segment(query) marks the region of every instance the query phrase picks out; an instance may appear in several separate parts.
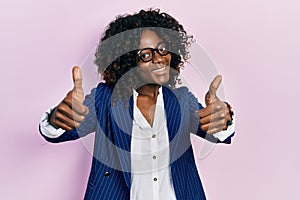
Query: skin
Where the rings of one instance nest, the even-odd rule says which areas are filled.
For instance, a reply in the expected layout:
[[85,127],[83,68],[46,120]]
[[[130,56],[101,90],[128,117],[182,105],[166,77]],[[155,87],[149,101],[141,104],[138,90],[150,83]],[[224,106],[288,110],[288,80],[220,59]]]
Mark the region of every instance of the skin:
[[209,90],[206,94],[205,97],[205,101],[206,107],[202,109],[198,112],[200,119],[201,129],[205,131],[209,134],[213,134],[218,132],[222,130],[226,130],[227,128],[227,121],[230,121],[231,119],[230,115],[230,111],[226,103],[223,102],[217,97],[216,92],[220,85],[222,80],[222,76],[218,74],[214,79],[210,85]]
[[[164,83],[168,82],[169,78],[170,65],[171,61],[171,54],[168,54],[164,56],[162,56],[156,52],[155,51],[153,60],[145,63],[146,62],[139,61],[138,65],[141,78],[146,82],[144,83],[154,83],[160,85],[164,84]],[[161,38],[159,38],[155,32],[146,29],[143,32],[140,39],[139,49],[148,48],[156,48],[159,43],[163,42]],[[164,70],[159,70],[159,69],[163,69]]]
[[54,126],[56,128],[61,128],[65,130],[71,130],[74,128],[78,127],[85,117],[89,112],[88,108],[87,107],[83,105],[84,97],[84,93],[82,85],[82,77],[80,69],[78,66],[74,66],[72,72],[73,82],[74,86],[72,90],[68,92],[66,96],[58,105],[53,112],[50,118],[50,124]]
[[[152,126],[155,108],[159,87],[169,80],[170,65],[171,61],[171,54],[161,56],[156,51],[153,60],[147,63],[140,61],[138,63],[140,75],[143,80],[146,84],[138,88],[137,106],[149,124]],[[79,126],[89,112],[87,107],[83,105],[84,95],[82,84],[82,76],[79,67],[75,66],[72,71],[74,87],[54,110],[50,118],[50,124],[57,128],[61,128],[65,130],[71,130]],[[222,78],[219,74],[212,82],[205,96],[205,101],[206,107],[198,111],[197,112],[200,118],[201,128],[203,130],[209,134],[213,134],[227,129],[226,122],[230,120],[230,116],[229,109],[226,104],[219,99],[216,94],[218,88],[222,80]],[[141,36],[140,41],[139,49],[146,48],[156,48],[158,44],[163,41],[155,32],[145,29]]]
[[[154,57],[152,61],[146,63],[141,61],[138,63],[140,75],[145,83],[155,83],[153,84],[147,84],[140,87],[137,91],[139,94],[137,98],[137,106],[149,124],[152,126],[154,117],[155,106],[160,85],[164,84],[164,83],[168,82],[169,78],[170,65],[171,61],[171,54],[166,55],[162,56],[155,51]],[[150,30],[146,30],[141,34],[139,49],[148,48],[156,48],[159,43],[162,42],[162,39],[158,37],[156,33]],[[162,68],[164,70],[158,70]]]

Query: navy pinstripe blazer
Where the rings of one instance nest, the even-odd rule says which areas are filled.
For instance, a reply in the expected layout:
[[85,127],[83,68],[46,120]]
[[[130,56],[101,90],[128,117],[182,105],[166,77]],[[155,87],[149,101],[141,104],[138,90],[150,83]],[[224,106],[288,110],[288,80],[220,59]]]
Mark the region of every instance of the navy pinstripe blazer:
[[[100,83],[97,88],[92,89],[91,94],[86,96],[84,104],[88,106],[90,111],[84,120],[78,128],[66,132],[57,138],[49,138],[44,136],[47,141],[55,143],[77,139],[95,131],[94,153],[91,170],[85,196],[85,200],[126,200],[130,199],[131,174],[130,171],[130,152],[133,110],[133,102],[132,95],[129,101],[129,108],[126,108],[120,100],[116,106],[111,106],[111,99],[113,92],[113,88],[104,83]],[[171,174],[176,196],[178,200],[202,200],[206,199],[200,178],[198,174],[190,141],[190,133],[194,133],[204,138],[213,142],[221,142],[212,136],[208,135],[199,128],[199,118],[194,112],[202,108],[195,97],[190,93],[186,87],[182,87],[174,90],[163,86],[162,90],[167,120],[167,126],[170,144]],[[223,142],[230,143],[233,134]]]

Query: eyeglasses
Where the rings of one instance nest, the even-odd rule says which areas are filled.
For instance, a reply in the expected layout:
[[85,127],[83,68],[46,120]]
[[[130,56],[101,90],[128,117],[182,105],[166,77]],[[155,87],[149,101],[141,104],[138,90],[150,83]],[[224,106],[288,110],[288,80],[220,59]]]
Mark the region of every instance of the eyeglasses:
[[156,48],[144,48],[140,50],[137,52],[139,60],[146,62],[153,61],[154,57],[155,57],[155,53],[153,52],[157,52],[160,56],[165,56],[169,54],[170,52],[167,47],[167,44],[164,42],[160,42],[157,46]]

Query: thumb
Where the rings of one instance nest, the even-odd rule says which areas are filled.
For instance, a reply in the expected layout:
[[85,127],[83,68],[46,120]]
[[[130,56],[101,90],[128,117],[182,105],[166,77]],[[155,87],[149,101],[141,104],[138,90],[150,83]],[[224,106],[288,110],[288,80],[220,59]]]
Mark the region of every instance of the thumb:
[[76,66],[74,66],[72,70],[73,83],[74,85],[73,91],[77,97],[82,103],[84,99],[84,94],[82,84],[82,76],[81,72],[80,67]]
[[210,95],[212,95],[216,96],[216,92],[220,85],[222,81],[222,77],[221,75],[217,75],[214,79],[210,85],[209,90]]
[[81,89],[82,87],[82,77],[80,67],[76,66],[74,66],[72,70],[73,81],[74,85],[74,89],[78,89],[76,88]]
[[205,98],[206,105],[211,104],[216,100],[216,94],[219,87],[222,81],[222,77],[221,75],[217,75],[211,83],[209,89],[209,90],[206,95]]

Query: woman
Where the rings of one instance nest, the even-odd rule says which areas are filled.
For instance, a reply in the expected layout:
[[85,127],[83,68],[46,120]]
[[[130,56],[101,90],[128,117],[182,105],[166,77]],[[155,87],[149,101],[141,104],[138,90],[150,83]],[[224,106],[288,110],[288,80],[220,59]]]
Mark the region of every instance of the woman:
[[48,142],[60,142],[74,140],[96,131],[92,167],[84,199],[205,199],[203,188],[198,174],[190,141],[190,132],[214,142],[230,143],[233,131],[224,131],[221,139],[213,135],[227,129],[232,123],[233,112],[228,104],[219,100],[216,95],[216,91],[221,81],[221,76],[217,76],[211,85],[209,91],[206,95],[206,108],[202,107],[194,96],[184,87],[176,88],[180,67],[189,57],[187,49],[193,37],[187,35],[181,24],[169,15],[158,10],[142,10],[138,13],[119,17],[109,25],[97,49],[95,62],[105,82],[100,84],[85,97],[82,88],[82,79],[79,67],[73,67],[73,73],[74,87],[61,102],[45,116],[40,124],[40,129],[43,136]]

